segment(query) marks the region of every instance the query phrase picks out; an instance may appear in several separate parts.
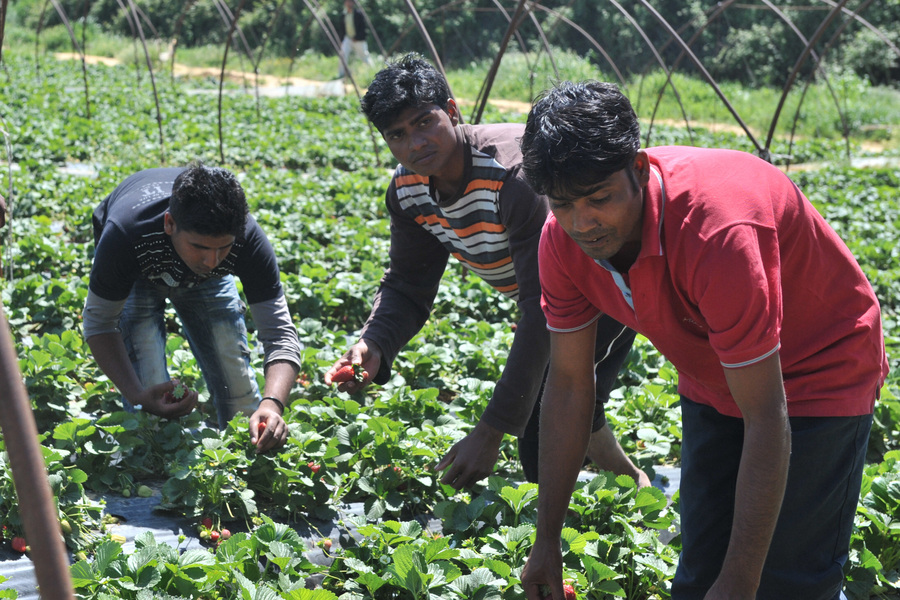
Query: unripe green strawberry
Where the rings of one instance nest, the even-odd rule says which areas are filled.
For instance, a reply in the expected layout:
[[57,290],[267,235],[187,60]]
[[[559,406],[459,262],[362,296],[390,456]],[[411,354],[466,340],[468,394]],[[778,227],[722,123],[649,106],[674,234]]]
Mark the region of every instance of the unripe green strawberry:
[[67,519],[62,519],[60,522],[61,531],[67,535],[72,533],[72,527],[70,523]]
[[153,494],[153,490],[146,485],[142,485],[138,487],[137,492],[138,496],[145,498],[151,497]]

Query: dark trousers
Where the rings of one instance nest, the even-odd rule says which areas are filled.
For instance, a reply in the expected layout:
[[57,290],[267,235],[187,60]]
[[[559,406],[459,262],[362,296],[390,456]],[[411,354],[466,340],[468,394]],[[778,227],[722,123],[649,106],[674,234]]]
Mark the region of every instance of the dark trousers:
[[[636,333],[609,317],[604,315],[598,320],[595,353],[595,395],[596,401],[592,431],[598,431],[606,422],[604,405],[617,381],[620,370],[632,346]],[[544,385],[543,382],[523,437],[518,438],[518,451],[526,480],[533,483],[538,483],[539,431],[539,423]],[[546,381],[546,372],[544,373],[544,384]]]
[[[872,415],[855,417],[791,417],[792,446],[786,493],[766,561],[757,598],[761,600],[834,600],[842,597],[843,567],[848,558],[850,536],[858,501]],[[710,407],[696,403],[682,396],[683,439],[680,496],[682,552],[672,587],[672,600],[701,600],[719,574],[730,537],[736,490],[736,482],[743,441],[743,420],[722,415]]]

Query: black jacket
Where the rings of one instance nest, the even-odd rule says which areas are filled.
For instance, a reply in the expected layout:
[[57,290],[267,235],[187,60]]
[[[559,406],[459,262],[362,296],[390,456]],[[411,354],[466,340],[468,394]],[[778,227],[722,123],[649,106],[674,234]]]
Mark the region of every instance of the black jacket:
[[[362,12],[359,8],[355,8],[353,12],[354,25],[356,33],[354,37],[354,41],[366,41],[367,26],[366,21]],[[344,13],[341,12],[339,20],[339,30],[342,38],[346,36],[346,28],[344,24]]]

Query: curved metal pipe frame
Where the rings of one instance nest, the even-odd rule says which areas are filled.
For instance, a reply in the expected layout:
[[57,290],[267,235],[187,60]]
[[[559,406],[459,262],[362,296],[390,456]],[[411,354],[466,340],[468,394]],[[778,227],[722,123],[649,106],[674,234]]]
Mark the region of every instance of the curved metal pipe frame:
[[802,67],[812,52],[812,48],[816,45],[826,30],[837,16],[841,13],[841,9],[845,6],[848,0],[841,0],[838,6],[834,7],[820,24],[796,62],[784,85],[781,95],[771,122],[765,145],[765,155],[760,155],[768,159],[768,152],[774,136],[775,129],[788,94],[792,87]]
[[486,77],[482,90],[479,94],[480,98],[478,103],[473,122],[478,123],[482,116],[492,86],[508,44],[514,32],[518,29],[519,25],[526,15],[525,5],[528,0],[519,0],[515,11],[506,32],[503,37],[498,51]]
[[58,0],[50,0],[61,19],[68,32],[70,39],[77,54],[81,55],[81,61],[85,95],[85,103],[86,117],[89,121],[91,117],[89,89],[87,74],[85,53],[79,44],[77,40],[73,29],[65,11]]
[[246,0],[241,0],[232,20],[228,32],[226,41],[224,45],[222,62],[219,81],[217,110],[218,122],[218,135],[220,159],[223,164],[225,161],[223,141],[222,112],[223,89],[228,53],[237,24],[238,19]]
[[41,597],[45,600],[70,600],[74,598],[68,558],[59,528],[59,518],[50,486],[31,406],[18,365],[18,358],[5,314],[0,311],[0,392],[0,421],[18,498],[28,500],[19,502],[26,538],[31,549],[33,566]]
[[152,87],[156,110],[156,118],[158,129],[160,149],[160,160],[164,165],[166,161],[165,156],[165,143],[162,122],[162,116],[153,68],[152,62],[147,45],[134,0],[127,0],[140,38],[144,53]]

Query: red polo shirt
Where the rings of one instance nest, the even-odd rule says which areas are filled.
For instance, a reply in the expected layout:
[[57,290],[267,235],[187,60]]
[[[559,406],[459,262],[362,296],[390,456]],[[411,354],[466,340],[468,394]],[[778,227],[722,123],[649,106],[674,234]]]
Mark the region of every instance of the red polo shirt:
[[852,416],[870,413],[888,370],[878,303],[871,286],[847,247],[788,177],[772,165],[744,152],[683,147],[660,147],[647,150],[651,164],[650,182],[645,192],[640,255],[626,274],[617,273],[609,264],[596,262],[585,254],[550,215],[545,223],[539,251],[542,303],[550,331],[578,331],[604,312],[647,337],[679,371],[679,393],[726,415],[741,416],[724,377],[724,369],[746,367],[779,351],[790,416]]

